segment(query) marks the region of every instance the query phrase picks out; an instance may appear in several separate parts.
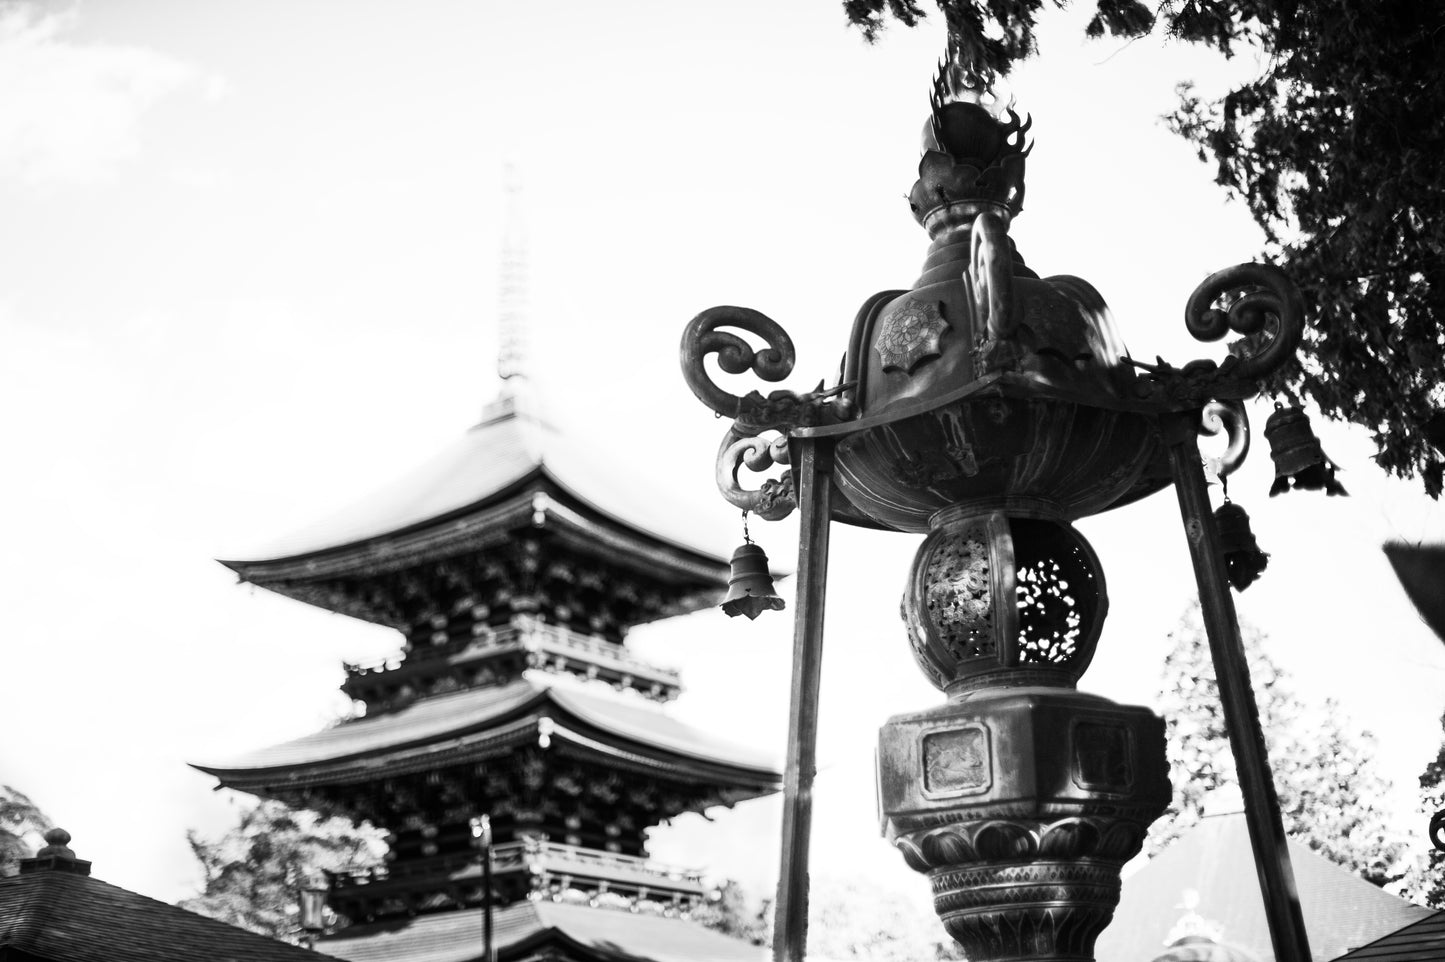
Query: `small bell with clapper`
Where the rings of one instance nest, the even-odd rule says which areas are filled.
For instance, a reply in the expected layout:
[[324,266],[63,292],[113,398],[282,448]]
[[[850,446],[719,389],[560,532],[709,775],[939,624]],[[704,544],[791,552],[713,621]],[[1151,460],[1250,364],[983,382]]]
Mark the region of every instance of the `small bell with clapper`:
[[720,607],[730,618],[742,614],[753,620],[764,610],[782,610],[785,606],[785,600],[777,595],[769,568],[769,562],[763,549],[752,541],[747,529],[747,511],[744,515],[744,543],[736,549],[732,557],[727,593]]
[[1326,457],[1304,411],[1298,407],[1287,407],[1276,403],[1276,409],[1269,417],[1264,428],[1264,434],[1269,443],[1276,471],[1276,479],[1269,493],[1273,496],[1293,488],[1312,490],[1324,490],[1331,496],[1348,494],[1334,477],[1337,466]]
[[1247,512],[1227,498],[1215,513],[1214,518],[1219,538],[1220,550],[1226,565],[1228,579],[1235,589],[1241,592],[1256,580],[1267,567],[1270,555],[1260,550],[1252,530]]

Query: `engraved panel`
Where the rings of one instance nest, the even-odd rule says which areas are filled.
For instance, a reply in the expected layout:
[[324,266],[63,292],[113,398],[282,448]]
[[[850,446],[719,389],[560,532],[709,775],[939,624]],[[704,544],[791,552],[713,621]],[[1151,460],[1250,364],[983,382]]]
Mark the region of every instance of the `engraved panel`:
[[950,328],[942,314],[942,302],[917,300],[910,297],[884,317],[875,346],[884,371],[899,370],[909,373],[921,362],[940,353],[940,338]]
[[1073,729],[1073,779],[1082,788],[1109,791],[1127,791],[1133,783],[1133,754],[1129,730],[1122,726],[1087,722],[1078,722]]
[[924,787],[928,793],[961,793],[986,789],[990,783],[990,763],[987,733],[980,725],[961,729],[932,732],[923,737]]

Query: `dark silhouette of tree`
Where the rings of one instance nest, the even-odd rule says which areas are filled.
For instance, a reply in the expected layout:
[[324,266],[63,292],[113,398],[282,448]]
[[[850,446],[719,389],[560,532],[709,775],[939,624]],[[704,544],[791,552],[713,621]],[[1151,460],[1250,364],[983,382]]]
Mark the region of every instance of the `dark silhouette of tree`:
[[[1349,0],[1167,0],[1156,9],[1132,0],[1098,0],[1088,35],[1135,36],[1152,31],[1214,48],[1227,57],[1243,49],[1260,53],[1264,66],[1260,75],[1217,100],[1201,100],[1187,83],[1180,86],[1180,108],[1166,120],[1216,171],[1217,182],[1246,206],[1267,237],[1262,257],[1285,269],[1303,289],[1310,322],[1299,360],[1284,367],[1267,388],[1276,396],[1312,400],[1325,415],[1362,425],[1373,433],[1380,468],[1403,477],[1419,477],[1427,494],[1438,498],[1445,483],[1445,186],[1440,163],[1445,144],[1445,4],[1404,0],[1360,4]],[[1033,28],[1046,0],[938,0],[963,64],[979,78],[1008,73],[1012,65],[1038,52]],[[912,27],[927,13],[917,0],[844,0],[845,14],[871,41],[890,20]]]
[[379,864],[386,849],[380,831],[369,826],[359,827],[344,817],[324,817],[309,811],[293,810],[279,802],[267,800],[245,811],[236,827],[211,842],[190,831],[186,836],[205,873],[205,885],[199,896],[178,903],[182,908],[284,941],[299,943],[304,935],[299,924],[299,892],[308,882],[325,872],[359,869]]
[[[1373,768],[1376,740],[1367,732],[1357,732],[1332,698],[1320,706],[1308,706],[1291,688],[1287,677],[1264,651],[1265,638],[1256,628],[1242,625],[1245,647],[1285,829],[1290,836],[1379,886],[1398,880],[1405,869],[1406,846],[1391,830],[1381,805],[1390,786]],[[1200,820],[1207,792],[1237,780],[1198,604],[1188,610],[1173,634],[1157,707],[1165,719],[1174,798],[1168,811],[1153,827],[1146,850],[1154,854]]]
[[[1426,844],[1406,872],[1403,892],[1407,897],[1436,909],[1445,908],[1445,854]],[[1445,808],[1445,743],[1441,748],[1435,759],[1429,763],[1419,778],[1420,794],[1419,833],[1424,838],[1431,816]],[[1442,717],[1442,729],[1445,729],[1445,717]]]
[[34,856],[39,847],[44,844],[43,833],[56,826],[26,795],[7,785],[0,785],[0,878],[18,874],[18,863],[22,859]]

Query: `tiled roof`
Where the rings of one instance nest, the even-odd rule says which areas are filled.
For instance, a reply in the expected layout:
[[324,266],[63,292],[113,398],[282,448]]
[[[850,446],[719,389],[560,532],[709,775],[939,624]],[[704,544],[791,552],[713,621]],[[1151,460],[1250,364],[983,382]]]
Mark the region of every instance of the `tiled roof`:
[[0,958],[10,953],[59,962],[183,962],[317,962],[317,954],[172,906],[88,876],[60,871],[42,871],[0,879]]
[[233,567],[312,555],[420,527],[485,504],[541,472],[584,505],[664,541],[724,563],[735,536],[732,513],[719,505],[714,511],[699,510],[699,505],[670,501],[668,493],[648,487],[632,456],[594,449],[574,439],[566,439],[522,398],[505,398],[489,406],[483,420],[424,464],[355,504],[294,534],[250,553],[251,560],[225,562]]
[[1437,962],[1445,958],[1445,912],[1437,911],[1423,919],[1389,934],[1371,943],[1339,957],[1338,962]]
[[[494,942],[502,962],[526,955],[549,942],[570,951],[566,957],[631,962],[763,962],[766,951],[688,921],[620,910],[557,903],[523,901],[499,909],[494,916]],[[376,923],[351,928],[318,943],[318,951],[354,962],[477,962],[483,955],[483,922],[480,908],[426,915],[391,923]]]
[[734,745],[676,720],[659,706],[638,699],[630,704],[607,690],[607,698],[585,691],[581,683],[570,686],[549,676],[531,672],[506,686],[482,688],[428,697],[402,709],[352,721],[228,761],[193,766],[224,779],[235,776],[262,777],[272,773],[283,781],[290,769],[326,764],[337,768],[350,760],[374,772],[391,755],[409,750],[426,753],[531,720],[534,728],[543,717],[552,721],[550,737],[564,739],[590,731],[602,732],[620,746],[642,749],[657,758],[681,758],[745,770],[739,775],[771,783],[780,778],[775,757]]
[[1237,947],[1218,943],[1206,937],[1187,937],[1176,942],[1155,958],[1152,962],[1258,962],[1257,958],[1251,953]]
[[[1275,961],[1243,813],[1208,816],[1124,882],[1121,900],[1112,923],[1097,940],[1097,957],[1112,962],[1150,962],[1164,952],[1172,928],[1181,915],[1185,892],[1197,892],[1197,905],[1190,910],[1220,927],[1222,941],[1247,949],[1263,962]],[[1316,962],[1325,962],[1430,915],[1432,911],[1385,892],[1292,839],[1288,844],[1310,946]]]

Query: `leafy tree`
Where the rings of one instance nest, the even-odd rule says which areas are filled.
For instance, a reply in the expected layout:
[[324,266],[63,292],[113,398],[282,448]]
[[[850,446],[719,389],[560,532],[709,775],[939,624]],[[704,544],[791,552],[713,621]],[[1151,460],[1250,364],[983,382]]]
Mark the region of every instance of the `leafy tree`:
[[[951,40],[958,45],[961,63],[975,75],[986,80],[994,74],[1007,74],[1015,63],[1038,53],[1034,30],[1038,16],[1045,6],[1064,7],[1067,0],[985,0],[937,0],[937,5],[943,12]],[[859,27],[869,42],[875,41],[890,19],[908,27],[916,26],[927,15],[917,0],[842,0],[849,23]],[[1130,37],[1148,33],[1155,24],[1155,12],[1137,0],[1097,0],[1096,13],[1086,28],[1089,37],[1099,37],[1105,34]]]
[[43,833],[54,827],[53,823],[26,795],[7,785],[0,784],[0,878],[18,874],[18,864],[21,859],[32,857],[43,843]]
[[901,891],[864,878],[823,877],[815,880],[809,906],[809,954],[829,959],[858,959],[873,962],[918,962],[922,960],[958,960],[964,958],[962,950],[947,933],[933,910],[926,883],[919,877],[919,888],[914,891]]
[[[809,892],[808,952],[813,957],[834,960],[858,959],[873,962],[917,962],[965,959],[961,949],[948,935],[935,914],[925,888],[915,892],[901,892],[864,878],[814,877]],[[705,925],[763,947],[771,943],[773,917],[771,900],[764,900],[760,905],[750,902],[735,883],[725,882],[703,909],[693,915]]]
[[[1401,892],[1413,900],[1437,909],[1445,908],[1445,854],[1429,846],[1423,849],[1407,870]],[[1445,810],[1445,744],[1420,776],[1420,810],[1418,824],[1422,837],[1434,813]],[[1445,717],[1442,717],[1442,728],[1445,728]]]
[[[1317,708],[1304,703],[1291,689],[1287,678],[1264,651],[1264,636],[1255,628],[1243,625],[1245,648],[1285,829],[1293,838],[1378,885],[1398,880],[1406,847],[1391,832],[1381,803],[1389,790],[1388,782],[1373,770],[1375,739],[1367,732],[1357,734],[1333,698]],[[1238,781],[1198,604],[1191,606],[1172,635],[1173,646],[1166,660],[1158,707],[1165,718],[1174,798],[1168,811],[1151,832],[1148,850],[1155,853],[1201,819],[1203,798],[1210,790]]]
[[299,892],[307,882],[325,871],[346,871],[379,864],[385,849],[381,833],[367,825],[359,827],[344,817],[325,817],[309,811],[294,810],[277,801],[263,801],[243,813],[238,824],[219,839],[207,841],[193,831],[187,833],[189,844],[204,870],[205,886],[199,896],[179,902],[180,907],[280,940],[296,943],[304,936],[299,924]]
[[[1283,267],[1303,289],[1310,323],[1299,361],[1286,365],[1268,387],[1272,394],[1313,400],[1325,415],[1358,423],[1373,432],[1380,467],[1403,477],[1420,476],[1426,493],[1438,498],[1445,483],[1445,263],[1445,184],[1438,161],[1445,152],[1445,91],[1440,64],[1445,58],[1445,4],[1415,0],[1384,0],[1367,4],[1344,0],[1166,0],[1155,11],[1136,0],[1097,0],[1087,35],[1136,36],[1153,30],[1214,48],[1228,58],[1241,48],[1261,53],[1262,73],[1216,100],[1204,101],[1185,83],[1169,126],[1195,146],[1201,160],[1215,164],[1217,182],[1245,204],[1268,238],[1263,257]],[[964,68],[984,81],[1038,52],[1033,28],[1046,0],[938,0]],[[845,15],[872,41],[890,19],[911,27],[926,15],[918,0],[844,0]]]
[[771,900],[763,900],[760,905],[753,903],[735,880],[726,880],[709,894],[708,900],[693,913],[693,919],[707,927],[758,946],[769,946],[772,925]]
[[[1204,103],[1184,86],[1181,107],[1170,119],[1171,127],[1196,145],[1201,159],[1215,162],[1217,181],[1245,204],[1268,238],[1267,256],[1289,272],[1303,288],[1311,322],[1301,363],[1283,371],[1272,388],[1309,397],[1328,415],[1362,424],[1374,432],[1379,466],[1395,474],[1420,476],[1429,495],[1439,497],[1445,472],[1441,373],[1445,368],[1445,182],[1438,161],[1445,149],[1445,90],[1439,65],[1445,53],[1445,5],[1402,0],[1359,5],[1348,0],[1275,0],[1236,28],[1240,38],[1271,56],[1264,74],[1217,100]],[[1232,37],[1211,41],[1227,51]]]

